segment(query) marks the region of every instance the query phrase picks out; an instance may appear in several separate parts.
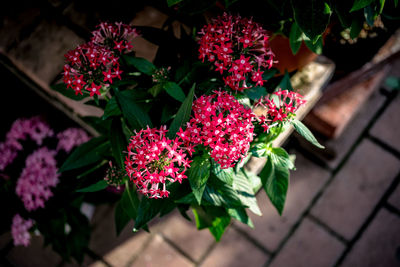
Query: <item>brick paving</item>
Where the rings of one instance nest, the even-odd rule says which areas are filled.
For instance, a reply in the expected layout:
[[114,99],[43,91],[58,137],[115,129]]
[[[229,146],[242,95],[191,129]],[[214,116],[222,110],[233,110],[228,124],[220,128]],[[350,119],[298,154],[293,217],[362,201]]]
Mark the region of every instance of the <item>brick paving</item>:
[[[255,230],[236,222],[232,224],[218,244],[206,230],[196,231],[194,223],[183,219],[177,212],[150,225],[151,233],[142,232],[132,233],[130,225],[117,237],[114,231],[113,206],[102,205],[97,208],[92,220],[94,228],[90,245],[91,254],[85,257],[83,266],[174,266],[219,266],[289,266],[381,266],[385,267],[400,266],[400,116],[400,97],[398,91],[376,90],[341,136],[334,140],[325,141],[328,150],[316,152],[305,147],[297,137],[292,137],[286,148],[297,155],[296,171],[292,172],[288,197],[283,216],[279,216],[263,193],[256,195],[264,216],[251,215]],[[2,55],[13,60],[17,67],[37,83],[48,85],[54,81],[60,68],[63,53],[85,37],[95,21],[105,17],[100,13],[91,13],[77,2],[61,1],[42,1],[47,8],[54,8],[62,19],[58,18],[55,23],[50,23],[48,18],[43,20],[41,9],[27,7],[17,16],[5,19],[0,26],[0,35],[7,37],[0,40],[0,51]],[[74,262],[65,264],[49,247],[43,248],[43,239],[34,236],[31,247],[6,248],[11,239],[8,233],[0,235],[1,265],[10,266],[77,266]],[[392,68],[390,75],[400,77],[400,60]],[[49,56],[44,59],[44,49],[59,41],[63,47],[54,47],[46,52]],[[156,15],[152,18],[155,25],[165,18]],[[31,46],[36,40],[44,40],[44,46]],[[142,52],[149,57],[154,56],[150,50]],[[138,16],[137,23],[142,23],[143,17]]]

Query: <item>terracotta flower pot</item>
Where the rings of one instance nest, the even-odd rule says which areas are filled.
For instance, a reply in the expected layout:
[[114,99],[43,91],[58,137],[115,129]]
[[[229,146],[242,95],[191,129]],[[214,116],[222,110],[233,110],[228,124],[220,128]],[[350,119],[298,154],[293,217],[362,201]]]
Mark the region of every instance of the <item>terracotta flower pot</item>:
[[287,37],[280,35],[275,35],[270,41],[270,45],[272,50],[275,55],[275,60],[279,61],[272,66],[279,70],[279,75],[285,74],[285,68],[289,72],[299,69],[303,67],[315,59],[318,55],[313,52],[306,46],[304,42],[302,42],[301,46],[298,52],[294,56],[290,47],[289,39]]

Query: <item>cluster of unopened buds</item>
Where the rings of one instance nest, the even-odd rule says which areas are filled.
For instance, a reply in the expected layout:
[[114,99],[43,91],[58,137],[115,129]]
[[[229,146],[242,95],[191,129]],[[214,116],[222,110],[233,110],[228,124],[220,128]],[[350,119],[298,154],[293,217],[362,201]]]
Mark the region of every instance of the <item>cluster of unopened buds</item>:
[[114,187],[118,190],[120,190],[120,187],[123,182],[125,174],[125,172],[116,166],[113,165],[111,160],[110,162],[109,160],[109,167],[107,170],[106,175],[104,179],[107,183],[109,185]]
[[[271,126],[277,125],[281,122],[287,121],[288,119],[292,118],[294,114],[298,109],[301,106],[306,102],[302,95],[292,91],[284,90],[279,89],[279,90],[269,95],[259,99],[255,104],[255,107],[262,107],[264,110],[263,115],[258,116],[256,117],[265,132],[269,130]],[[275,102],[277,98],[277,103]]]
[[156,70],[152,76],[152,81],[155,83],[159,83],[163,82],[168,81],[169,77],[169,73],[171,69],[170,65],[169,67],[165,68],[163,67]]
[[67,87],[73,89],[76,95],[80,94],[83,95],[83,90],[89,91],[90,96],[101,95],[102,89],[110,86],[116,78],[120,79],[123,72],[120,68],[119,58],[121,54],[131,51],[132,48],[131,39],[137,36],[136,31],[128,25],[120,23],[108,24],[110,23],[101,23],[96,31],[92,32],[93,36],[90,42],[83,44],[65,54],[66,64],[64,65],[63,80]]
[[211,157],[224,168],[232,167],[235,163],[245,157],[250,146],[250,143],[253,139],[253,133],[254,127],[252,123],[254,115],[251,110],[246,108],[241,104],[231,95],[226,92],[219,91],[215,91],[213,95],[206,96],[202,96],[195,100],[192,107],[194,115],[187,124],[186,131],[180,130],[177,134],[187,143],[197,145],[203,144],[208,150]]
[[152,128],[143,129],[136,133],[131,138],[127,150],[127,155],[125,163],[125,168],[128,175],[135,184],[139,192],[151,198],[161,198],[169,196],[169,192],[166,187],[166,182],[177,182],[181,183],[183,179],[187,178],[185,172],[190,165],[190,160],[187,159],[187,152],[188,148],[182,146],[182,142],[177,138],[173,140],[167,138],[166,134],[168,131],[164,125],[160,129]]
[[215,71],[218,71],[223,77],[225,84],[234,90],[239,91],[250,88],[254,86],[262,86],[265,81],[262,76],[265,69],[272,67],[274,55],[270,48],[268,32],[251,19],[243,18],[239,16],[228,15],[226,13],[214,19],[212,23],[207,25],[199,32],[200,38],[199,58],[204,61],[206,59],[215,65]]

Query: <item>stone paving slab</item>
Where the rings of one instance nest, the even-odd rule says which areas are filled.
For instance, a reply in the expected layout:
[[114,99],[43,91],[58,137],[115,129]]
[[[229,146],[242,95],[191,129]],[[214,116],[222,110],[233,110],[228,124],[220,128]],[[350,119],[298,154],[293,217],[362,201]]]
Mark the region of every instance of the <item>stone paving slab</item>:
[[400,211],[400,185],[398,185],[394,192],[391,195],[388,200],[389,203],[395,207]]
[[257,196],[258,203],[263,215],[260,217],[250,212],[250,216],[256,228],[252,229],[245,225],[238,223],[234,223],[240,228],[270,251],[275,251],[279,246],[282,240],[286,237],[293,225],[297,222],[301,215],[308,207],[314,197],[326,182],[330,175],[330,173],[305,158],[301,154],[297,153],[296,164],[297,170],[291,172],[290,183],[285,206],[282,217],[280,216],[269,200],[264,191],[260,191]]
[[194,221],[190,222],[185,219],[178,213],[174,213],[165,220],[160,222],[156,227],[160,232],[166,238],[176,245],[180,249],[196,262],[198,262],[201,258],[215,242],[215,240],[211,234],[207,229],[199,231],[196,227]]
[[272,262],[270,266],[273,267],[321,267],[332,266],[338,259],[346,247],[338,240],[325,231],[325,230],[306,217],[293,235],[284,246],[280,252]]
[[397,150],[400,153],[400,115],[400,95],[394,99],[394,100],[385,111],[373,127],[370,132],[371,135],[381,140],[381,141]]
[[160,235],[156,235],[151,241],[150,243],[143,252],[141,252],[139,256],[130,266],[135,267],[182,267],[195,266],[190,261],[181,255],[172,247],[166,242],[163,239]]
[[223,236],[221,240],[200,266],[203,267],[242,267],[244,266],[259,267],[263,266],[268,259],[268,255],[261,250],[249,241],[238,232],[234,229],[230,228]]
[[297,134],[295,136],[301,147],[326,163],[329,167],[333,169],[337,167],[352,146],[359,137],[376,113],[384,104],[386,99],[383,95],[376,91],[371,96],[341,135],[337,138],[332,140],[325,140],[319,139],[326,149],[321,150],[312,145]]
[[344,267],[376,267],[380,266],[385,267],[391,267],[400,266],[399,250],[400,248],[400,217],[395,214],[389,212],[385,209],[381,209],[370,225],[368,227],[349,253],[341,266]]
[[14,266],[25,267],[43,267],[45,263],[47,266],[56,266],[60,263],[62,259],[57,253],[52,250],[50,246],[43,247],[44,243],[44,238],[41,236],[32,236],[30,246],[26,247],[22,246],[17,246],[12,248],[10,252],[7,254],[6,259]]
[[341,170],[337,174],[333,181],[326,190],[311,211],[312,214],[342,236],[348,240],[352,239],[358,230],[370,214],[393,180],[400,170],[400,164],[399,160],[390,154],[368,140],[364,140],[357,148]]

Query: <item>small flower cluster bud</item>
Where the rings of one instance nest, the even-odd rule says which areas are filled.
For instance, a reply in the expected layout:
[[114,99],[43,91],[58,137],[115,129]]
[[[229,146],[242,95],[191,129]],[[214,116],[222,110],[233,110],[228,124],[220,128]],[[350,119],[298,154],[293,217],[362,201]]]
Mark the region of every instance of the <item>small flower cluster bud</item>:
[[155,83],[160,83],[165,82],[169,80],[169,76],[171,68],[172,67],[163,68],[165,67],[161,68],[160,68],[155,71],[153,75],[152,73],[152,81]]
[[[279,90],[271,94],[260,99],[256,102],[255,107],[261,106],[266,110],[265,115],[260,115],[257,119],[263,128],[264,132],[268,131],[272,124],[286,121],[293,117],[298,108],[306,102],[301,95],[295,92],[284,90],[279,89]],[[278,100],[276,104],[273,96],[276,96]]]
[[187,124],[185,132],[181,129],[177,134],[187,143],[197,145],[202,144],[207,148],[212,158],[224,168],[232,167],[238,161],[246,156],[252,140],[254,127],[252,121],[254,116],[251,110],[246,108],[241,104],[231,95],[226,92],[215,91],[213,95],[200,97],[193,102],[193,108],[194,115]]
[[178,138],[171,140],[165,136],[167,132],[165,125],[159,129],[151,128],[143,129],[131,137],[127,150],[128,155],[125,162],[126,171],[131,180],[136,184],[139,192],[151,198],[162,198],[170,196],[166,188],[166,181],[182,183],[182,179],[186,179],[185,172],[190,165],[190,161],[186,157],[186,149]]
[[234,90],[239,91],[256,86],[262,86],[265,81],[262,77],[264,68],[271,68],[274,56],[269,43],[269,36],[266,30],[262,28],[259,24],[250,19],[229,15],[225,14],[214,19],[212,23],[207,25],[199,32],[200,38],[199,58],[204,61],[206,59],[214,64],[215,68],[223,77],[225,84]]

